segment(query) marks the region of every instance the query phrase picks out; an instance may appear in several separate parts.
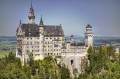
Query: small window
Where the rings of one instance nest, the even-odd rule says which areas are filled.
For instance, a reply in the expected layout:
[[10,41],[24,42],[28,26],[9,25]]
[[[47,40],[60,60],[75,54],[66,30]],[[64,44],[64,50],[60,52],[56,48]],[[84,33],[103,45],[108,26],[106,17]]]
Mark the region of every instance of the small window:
[[71,60],[71,65],[73,65],[73,60]]
[[38,44],[40,43],[38,42],[37,42]]
[[54,44],[54,47],[58,47],[58,45],[56,44]]

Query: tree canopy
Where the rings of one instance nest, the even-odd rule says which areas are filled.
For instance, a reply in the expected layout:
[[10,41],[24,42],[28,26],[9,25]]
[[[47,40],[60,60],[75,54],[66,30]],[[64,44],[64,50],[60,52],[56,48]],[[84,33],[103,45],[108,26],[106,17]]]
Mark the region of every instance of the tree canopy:
[[[9,54],[2,58],[0,58],[0,79],[72,79],[70,75],[71,75],[69,69],[66,68],[65,65],[59,65],[56,63],[56,59],[51,57],[47,57],[42,60],[38,60],[34,61],[30,56],[30,58],[29,62],[25,63],[23,67],[19,58],[16,58],[14,53],[10,52]],[[90,47],[88,50],[88,62],[86,63],[84,71],[81,72],[78,78],[76,75],[78,72],[77,73],[77,69],[74,69],[73,72],[75,76],[75,78],[73,79],[120,79],[120,54],[115,54],[115,51],[113,47],[111,46],[107,47],[100,47],[99,50],[94,50],[93,47]],[[33,55],[29,55],[31,56]]]
[[43,60],[40,60],[34,61],[31,57],[28,63],[26,63],[23,67],[20,60],[20,59],[15,57],[15,53],[14,55],[11,51],[8,56],[4,56],[6,57],[0,59],[0,79],[70,79],[70,72],[65,66],[61,66],[56,64],[56,60],[51,57],[47,57]]
[[120,54],[115,54],[115,51],[113,47],[111,46],[107,46],[109,47],[100,47],[99,50],[94,50],[91,46],[88,50],[88,58],[89,62],[86,64],[85,71],[80,74],[78,79],[119,79],[120,77]]

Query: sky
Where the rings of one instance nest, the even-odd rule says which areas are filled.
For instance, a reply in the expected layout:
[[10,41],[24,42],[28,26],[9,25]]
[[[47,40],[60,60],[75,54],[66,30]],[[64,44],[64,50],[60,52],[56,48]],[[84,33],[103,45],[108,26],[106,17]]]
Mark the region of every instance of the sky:
[[[42,13],[42,15],[44,24],[47,25],[59,25],[61,24],[64,31],[65,35],[75,35],[84,36],[87,24],[90,24],[93,28],[94,36],[105,36],[116,37],[120,37],[120,0],[32,0],[32,3],[35,15],[35,23],[38,24],[39,24],[40,18]],[[0,36],[15,36],[16,34],[16,30],[19,25],[20,19],[22,23],[27,23],[29,22],[28,15],[31,3],[31,0],[0,0]]]

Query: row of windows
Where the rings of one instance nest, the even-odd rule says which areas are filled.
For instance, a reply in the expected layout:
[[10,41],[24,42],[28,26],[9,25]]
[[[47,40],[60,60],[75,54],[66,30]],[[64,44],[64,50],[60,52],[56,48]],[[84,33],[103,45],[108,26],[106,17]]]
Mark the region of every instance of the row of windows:
[[[35,48],[39,48],[39,46],[30,46],[30,47]],[[29,48],[29,47],[28,45],[27,48]]]
[[[47,37],[46,39],[48,39]],[[52,39],[51,37],[50,39]]]
[[92,29],[87,29],[87,31],[92,31]]
[[[52,49],[50,50],[51,49],[45,50],[47,49],[43,50],[46,52],[49,51],[53,51]],[[32,52],[39,52],[39,50],[32,50]],[[54,51],[61,51],[60,49],[54,49]],[[25,51],[28,52],[30,50]]]
[[[46,52],[47,51],[53,51],[52,49],[50,50],[51,49],[45,50],[47,49],[43,50]],[[60,49],[54,49],[54,51],[60,51],[62,50]]]
[[45,42],[45,44],[52,44],[52,42]]
[[53,42],[45,42],[45,44],[49,44],[58,43],[58,44],[63,42],[58,41],[55,41]]
[[34,54],[35,56],[39,56],[41,54]]
[[[31,39],[32,41],[32,37],[27,37],[27,40]],[[38,39],[39,39],[39,37],[35,38]]]
[[59,40],[61,38],[57,37],[53,37],[55,38],[49,37],[51,38],[46,37],[45,39],[50,39]]
[[[66,50],[68,53],[69,51],[72,52],[76,51],[81,52],[85,52],[85,50]],[[65,51],[64,49],[63,52]]]
[[[45,42],[45,44],[49,44],[56,43],[63,43],[60,41],[55,41],[53,42]],[[32,40],[31,42],[29,41],[27,41],[27,44],[32,44]],[[39,44],[39,42],[37,41],[33,42],[36,44]],[[43,41],[40,42],[43,43]],[[31,39],[32,39],[32,38],[31,37]]]
[[[39,50],[32,50],[32,52],[39,52]],[[29,50],[26,50],[26,52],[29,52]]]
[[39,44],[39,42],[37,42],[27,41],[27,44]]
[[[59,53],[46,53],[44,54],[49,56],[52,55],[62,55]],[[40,56],[40,54],[34,54],[34,56]]]
[[61,53],[46,53],[44,54],[49,56],[52,55],[61,55]]
[[[60,38],[59,37],[55,37],[54,40],[59,40]],[[27,37],[27,40],[32,39],[32,37]],[[47,37],[44,39],[52,39],[52,37],[49,38]],[[38,39],[39,39],[39,37],[35,38]],[[30,33],[29,32],[29,34],[30,34]]]

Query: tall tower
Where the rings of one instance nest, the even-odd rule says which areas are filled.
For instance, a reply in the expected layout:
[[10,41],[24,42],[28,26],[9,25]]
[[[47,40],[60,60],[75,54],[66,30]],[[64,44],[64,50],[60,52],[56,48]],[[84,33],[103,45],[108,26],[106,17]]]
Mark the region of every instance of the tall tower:
[[39,38],[40,45],[39,47],[40,53],[40,59],[43,59],[44,57],[44,26],[42,18],[42,14],[41,17],[39,25],[39,36],[40,40]]
[[88,24],[86,27],[85,40],[85,44],[87,47],[92,46],[93,46],[93,37],[92,26]]
[[35,14],[34,16],[34,11],[32,6],[32,2],[31,1],[31,5],[28,17],[29,19],[29,24],[34,24]]

